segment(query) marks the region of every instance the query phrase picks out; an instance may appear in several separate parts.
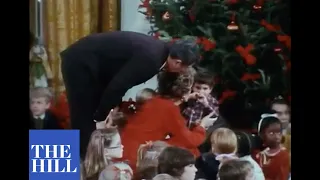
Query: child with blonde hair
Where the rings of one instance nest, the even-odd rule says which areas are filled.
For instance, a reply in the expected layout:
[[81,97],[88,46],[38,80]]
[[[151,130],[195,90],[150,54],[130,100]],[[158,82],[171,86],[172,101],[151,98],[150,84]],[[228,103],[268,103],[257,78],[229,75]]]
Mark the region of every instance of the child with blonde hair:
[[133,172],[129,165],[125,163],[117,163],[109,165],[101,172],[98,180],[131,180],[133,176]]
[[87,152],[84,161],[84,167],[86,178],[88,180],[97,180],[100,174],[108,165],[113,164],[113,160],[122,157],[123,152],[123,148],[120,136],[116,128],[108,128],[104,129],[98,129],[94,131],[91,135],[87,149]]
[[138,180],[145,179],[151,179],[156,176],[158,172],[157,170],[158,162],[158,158],[161,152],[167,147],[170,145],[163,141],[155,141],[153,142],[148,142],[145,144],[140,145],[140,146],[137,152],[137,162],[136,166],[137,168],[137,172],[134,179]]
[[235,133],[230,129],[226,128],[218,128],[212,133],[211,138],[211,145],[213,154],[217,155],[216,156],[216,161],[217,159],[220,163],[219,169],[223,163],[229,160],[239,158],[236,156],[237,148],[237,137]]
[[58,123],[58,121],[56,117],[49,111],[50,105],[51,107],[52,94],[48,88],[41,87],[38,87],[30,89],[30,98],[29,96],[30,101],[30,105],[31,115],[32,115],[31,120],[35,126],[36,129],[61,129]]

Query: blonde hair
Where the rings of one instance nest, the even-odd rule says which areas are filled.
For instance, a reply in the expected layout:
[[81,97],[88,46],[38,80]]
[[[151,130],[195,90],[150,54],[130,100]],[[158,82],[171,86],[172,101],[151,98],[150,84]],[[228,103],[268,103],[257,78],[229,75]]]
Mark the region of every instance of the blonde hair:
[[149,177],[157,174],[158,160],[158,158],[161,152],[167,147],[170,145],[163,141],[154,141],[156,142],[151,142],[144,144],[140,145],[140,146],[137,152],[137,161],[136,165],[137,169],[137,176],[141,179],[150,179],[153,177]]
[[100,173],[99,178],[98,180],[131,180],[133,176],[133,172],[131,168],[128,164],[124,163],[115,163],[110,165],[109,165]]
[[108,128],[106,129],[98,129],[92,132],[88,145],[87,150],[87,151],[84,162],[84,166],[86,177],[86,178],[90,178],[94,176],[98,176],[101,171],[106,167],[107,163],[105,159],[104,149],[110,146],[110,144],[112,141],[112,137],[118,133],[117,129],[113,128]]
[[212,149],[213,153],[222,154],[228,154],[237,152],[237,139],[236,135],[231,129],[225,128],[217,128],[211,135],[211,141]]
[[86,178],[84,165],[82,160],[80,163],[80,180],[85,180]]
[[50,102],[53,97],[52,93],[51,92],[48,88],[42,87],[38,87],[34,88],[31,88],[30,91],[29,96],[30,100],[36,98],[45,98],[47,102]]
[[147,88],[145,88],[143,89],[137,93],[136,98],[136,103],[140,105],[141,105],[148,100],[153,98],[156,94],[156,93],[153,89]]

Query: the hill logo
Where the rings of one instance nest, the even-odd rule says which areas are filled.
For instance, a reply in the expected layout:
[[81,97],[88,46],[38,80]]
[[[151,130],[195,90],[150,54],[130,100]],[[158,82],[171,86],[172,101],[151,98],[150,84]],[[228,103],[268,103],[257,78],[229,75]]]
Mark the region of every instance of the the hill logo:
[[40,180],[44,179],[49,180],[80,180],[80,172],[79,137],[79,130],[29,130],[29,180]]

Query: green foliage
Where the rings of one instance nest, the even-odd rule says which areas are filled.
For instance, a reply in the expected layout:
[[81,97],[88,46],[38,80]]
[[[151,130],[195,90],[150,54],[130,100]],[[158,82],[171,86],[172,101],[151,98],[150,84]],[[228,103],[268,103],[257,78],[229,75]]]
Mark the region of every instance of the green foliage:
[[[282,43],[278,41],[277,35],[284,35],[286,29],[289,25],[291,19],[286,19],[289,13],[289,5],[284,0],[280,1],[272,0],[264,1],[262,8],[257,10],[252,7],[258,3],[254,0],[240,0],[235,4],[229,4],[224,0],[151,0],[149,6],[153,14],[147,18],[152,23],[151,34],[158,33],[163,40],[169,41],[173,38],[192,38],[202,37],[214,43],[215,47],[209,50],[205,50],[205,45],[201,43],[203,61],[199,65],[209,70],[220,79],[215,88],[215,92],[220,98],[223,91],[230,90],[236,91],[238,95],[245,97],[246,104],[254,105],[256,103],[260,103],[280,95],[285,96],[290,95],[290,72],[286,66],[290,58],[290,49]],[[235,48],[238,46],[247,47],[248,43],[254,45],[249,53],[256,58],[256,63],[251,65],[247,63],[244,58]],[[264,20],[274,27],[280,26],[283,28],[272,31],[261,25],[261,20]],[[240,79],[246,74],[260,74],[260,77],[252,80],[248,80]],[[230,25],[233,15],[235,23],[239,28],[238,30],[229,30],[227,25]],[[167,11],[170,15],[170,20],[163,20],[163,15]]]

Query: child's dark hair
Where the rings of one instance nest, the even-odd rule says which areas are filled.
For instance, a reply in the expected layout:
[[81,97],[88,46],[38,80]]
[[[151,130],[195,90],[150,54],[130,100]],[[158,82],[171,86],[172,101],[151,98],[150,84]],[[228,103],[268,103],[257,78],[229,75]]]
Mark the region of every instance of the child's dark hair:
[[184,167],[191,164],[195,164],[195,160],[193,154],[187,150],[182,148],[176,147],[168,147],[163,150],[158,159],[158,172],[159,174],[163,173],[168,174],[174,177],[180,177],[184,171]]
[[238,149],[237,153],[239,157],[248,156],[246,155],[251,155],[252,150],[254,149],[256,145],[255,140],[255,135],[251,134],[241,131],[234,132],[236,133],[238,145]]
[[261,120],[259,121],[258,128],[258,134],[259,134],[263,133],[266,128],[267,128],[272,124],[277,123],[281,125],[281,123],[279,119],[278,120],[276,112],[271,110],[270,113],[266,113],[261,115]]
[[253,169],[253,168],[252,164],[248,161],[240,160],[236,159],[238,160],[231,160],[224,163],[221,167],[218,173],[220,180],[244,180]]
[[208,72],[201,70],[203,71],[198,71],[195,76],[194,79],[194,83],[203,84],[205,84],[209,86],[209,87],[213,87],[214,85],[214,76]]
[[281,97],[278,97],[276,98],[270,102],[270,109],[272,109],[272,106],[276,104],[286,105],[289,106],[289,104],[285,99]]

